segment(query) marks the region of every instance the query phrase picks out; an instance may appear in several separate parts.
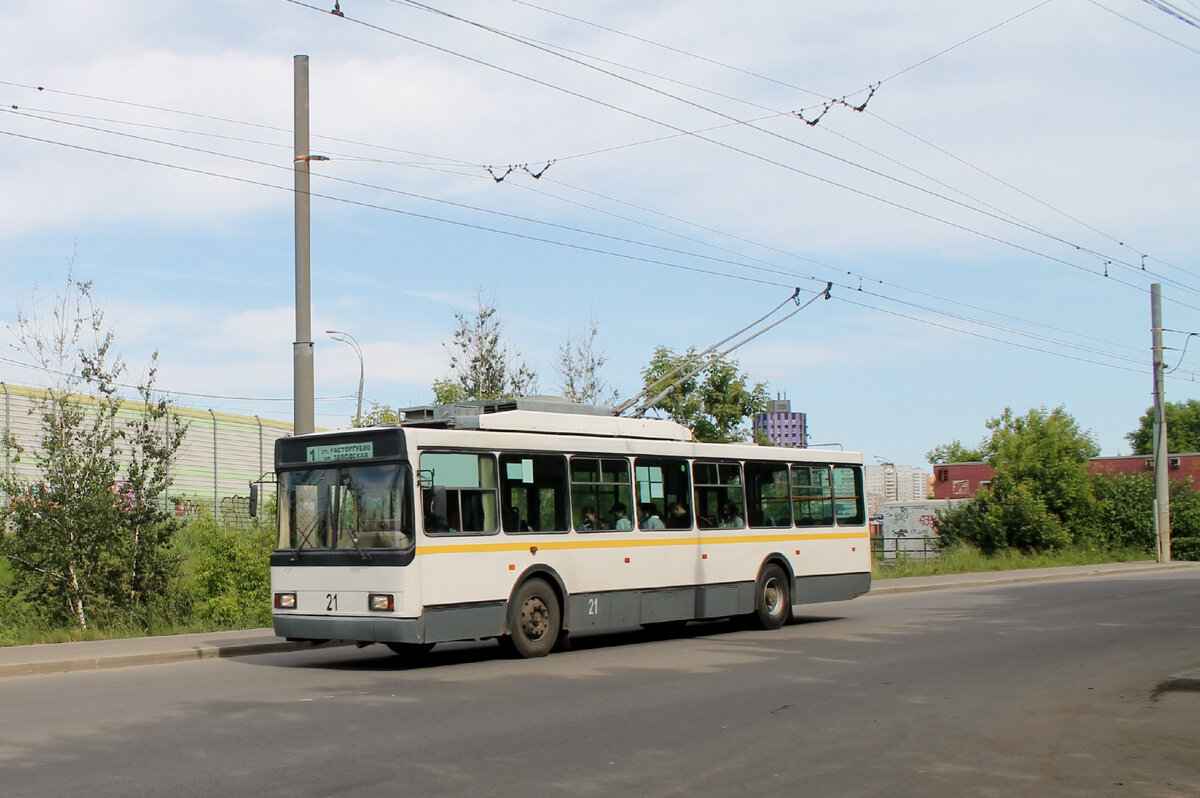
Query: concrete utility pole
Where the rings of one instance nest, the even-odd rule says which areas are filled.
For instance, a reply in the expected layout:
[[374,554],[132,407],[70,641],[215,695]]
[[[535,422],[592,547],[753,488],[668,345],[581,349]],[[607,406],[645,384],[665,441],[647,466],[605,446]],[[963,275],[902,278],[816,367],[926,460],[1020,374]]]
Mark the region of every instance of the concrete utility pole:
[[1161,284],[1151,284],[1152,340],[1154,403],[1154,445],[1153,452],[1155,476],[1155,528],[1157,540],[1157,558],[1159,562],[1169,562],[1171,558],[1170,549],[1170,518],[1168,470],[1169,466],[1169,456],[1163,385],[1164,371],[1162,335]]
[[296,336],[293,346],[294,386],[294,434],[299,435],[314,432],[314,347],[311,337],[310,265],[311,261],[310,232],[309,76],[308,55],[295,55],[294,60],[294,161],[295,183],[294,197],[295,239],[295,296]]

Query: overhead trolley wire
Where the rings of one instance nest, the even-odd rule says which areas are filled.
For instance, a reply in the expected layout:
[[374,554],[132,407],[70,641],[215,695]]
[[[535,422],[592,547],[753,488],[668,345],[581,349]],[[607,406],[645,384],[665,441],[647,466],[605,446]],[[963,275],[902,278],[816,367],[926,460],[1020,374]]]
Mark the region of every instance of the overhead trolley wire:
[[[546,8],[524,0],[509,0],[514,3],[627,38],[761,80],[832,101],[830,97],[806,88],[724,62],[658,42],[572,15]],[[1026,197],[1075,222],[1121,246],[1134,252],[1141,258],[1143,271],[1145,259],[1150,259],[1193,276],[1192,272],[1148,255],[1132,247],[1077,218],[1060,210],[933,144],[900,126],[881,117],[865,107],[863,111],[891,127],[925,144]],[[942,50],[879,81],[877,85],[888,82],[931,61],[1035,11],[1053,1],[1044,0],[968,38]],[[864,148],[922,176],[959,193],[963,193],[923,173],[875,151],[844,135],[831,131],[839,137],[851,143]],[[1008,214],[971,196],[975,201],[1000,213]],[[647,143],[675,137],[682,133],[638,143]],[[1193,289],[1175,281],[1171,283],[1188,291]],[[563,161],[575,156],[557,157],[557,161]],[[867,90],[862,89],[847,96],[853,96]],[[765,117],[751,122],[762,121],[771,117]],[[1160,0],[1144,0],[1153,4]],[[403,0],[391,0],[398,3]],[[761,108],[757,104],[748,103]],[[625,147],[634,145],[620,145]]]
[[[873,295],[885,301],[891,301],[898,302],[902,304],[906,304],[918,309],[925,310],[929,312],[938,313],[971,323],[981,324],[985,326],[993,326],[999,329],[1004,329],[1012,334],[1025,335],[1043,340],[1047,340],[1069,347],[1082,348],[1075,345],[1060,341],[1053,341],[1053,339],[1049,339],[1044,336],[1040,336],[1022,331],[1005,328],[986,322],[982,322],[962,316],[948,313],[935,309],[916,305],[881,294],[874,293]],[[225,156],[225,154],[202,150],[184,145],[180,145],[169,142],[163,142],[158,140],[135,136],[130,136],[130,134],[124,134],[117,132],[105,130],[102,128],[93,128],[89,126],[79,125],[76,123],[69,123],[61,122],[61,120],[46,120],[64,124],[69,124],[75,126],[82,127],[112,134],[125,136],[154,143],[164,144],[169,146],[173,146],[214,155],[236,158],[238,156]],[[790,276],[798,276],[810,280],[820,282],[819,278],[806,275],[799,275],[793,271],[783,270],[777,269],[767,269],[763,271],[773,271],[777,273],[784,273]],[[350,181],[343,180],[341,181],[370,188],[387,191],[391,191],[391,189],[359,183],[356,181]],[[720,276],[736,277],[736,275],[731,275],[724,273],[717,273],[709,270],[695,269],[688,269],[690,270],[699,271]],[[238,158],[242,160],[261,165],[274,166],[277,168],[286,168],[271,164],[266,164],[260,161],[255,161],[252,159]],[[437,201],[439,201],[433,198],[423,197],[420,195],[414,195],[409,192],[395,192],[410,196],[415,196],[416,198]],[[655,262],[676,268],[689,268],[687,267],[682,267],[678,264],[672,264],[656,261],[648,261],[651,262]],[[456,204],[460,207],[464,207],[468,209],[485,212],[490,212],[485,209],[474,208],[471,206],[464,206],[461,204]],[[451,223],[459,224],[458,223],[450,220],[442,220],[435,217],[428,217],[424,215],[416,214],[425,218],[430,218],[436,221],[448,221]],[[731,261],[724,261],[734,265],[738,265],[747,268],[754,268],[742,263]],[[689,253],[677,250],[670,250],[677,253],[691,256],[695,256],[695,253]],[[488,228],[479,228],[481,229],[490,230],[494,232],[499,232],[503,234],[509,234],[509,231],[501,231]],[[392,209],[381,206],[372,206],[368,204],[368,207],[377,207],[384,210],[391,210],[395,211],[397,209]],[[627,239],[621,239],[627,242],[641,245],[643,242],[632,241]],[[604,251],[600,250],[601,254],[614,254],[620,257],[626,257],[618,253],[604,253]],[[327,197],[336,201],[346,201],[341,198],[335,197]],[[533,239],[536,240],[542,240],[548,243],[563,243],[542,239]],[[575,228],[567,228],[580,232],[588,233],[591,231],[582,231]],[[818,261],[811,261],[814,263],[831,268],[826,264],[822,264]],[[1080,337],[1086,337],[1079,334],[1068,331],[1063,331],[1073,335],[1080,335]],[[176,167],[170,164],[161,164],[174,168],[184,168],[182,167]],[[523,217],[516,217],[528,221],[537,222],[538,220],[523,219]],[[854,290],[852,286],[842,286],[850,290]],[[226,176],[213,173],[209,173],[219,177],[224,177]],[[904,290],[914,290],[912,289],[907,289],[902,286],[896,286]],[[328,178],[332,180],[342,180],[337,178]],[[511,217],[511,214],[500,214]],[[258,183],[261,185],[269,185],[271,184]],[[276,188],[282,188],[284,187],[270,186]],[[945,301],[945,299],[938,297],[938,299]],[[877,281],[881,284],[884,284],[883,281]],[[982,309],[986,312],[992,312],[985,309]],[[396,212],[407,213],[403,211],[398,211]],[[479,227],[480,226],[468,225],[469,226]],[[144,159],[133,159],[136,160],[146,160]],[[532,237],[523,236],[530,239]],[[1026,322],[1036,324],[1036,322]],[[60,143],[58,142],[48,142],[51,143]],[[353,203],[356,204],[365,204],[363,203]],[[784,254],[793,254],[784,252]],[[187,170],[190,171],[197,171],[195,170]],[[248,181],[251,182],[258,182],[256,181]],[[643,260],[650,260],[648,259],[640,259]],[[678,220],[686,222],[685,220]],[[289,190],[284,188],[283,190]],[[70,146],[74,145],[66,145]],[[117,156],[121,157],[125,156]],[[231,178],[235,179],[239,178]],[[747,242],[751,243],[755,242]],[[801,256],[793,256],[797,257]]]
[[[800,274],[792,270],[783,269],[766,261],[761,261],[766,267],[758,267],[739,261],[713,257],[597,232],[558,224],[465,204],[342,178],[323,175],[324,179],[371,189],[378,190],[427,201],[443,203],[462,209],[497,215],[515,220],[546,225],[567,231],[596,236],[625,243],[648,247],[676,254],[710,260],[731,265],[820,282],[821,278]],[[193,152],[227,158],[266,167],[290,171],[289,167],[239,156],[235,156],[171,142],[134,135],[78,123],[41,117],[24,112],[23,116],[69,126],[130,138],[140,141],[173,147]],[[886,301],[891,301],[927,312],[938,313],[958,320],[1006,331],[1012,334],[1025,335],[1039,340],[1055,342],[1067,347],[1081,349],[1085,351],[1099,351],[1090,348],[1011,328],[916,304],[874,292],[865,292]],[[817,265],[840,271],[831,265],[810,259],[803,258]],[[943,301],[954,301],[931,294],[925,295]],[[857,290],[851,285],[840,285],[848,290]],[[1056,330],[1067,334],[1080,335],[1066,330]],[[986,312],[992,312],[982,308],[974,308]],[[1027,323],[1038,324],[1024,320],[1015,319]],[[659,228],[653,228],[665,232],[670,232]],[[858,291],[864,291],[860,284]],[[789,253],[779,250],[783,255]],[[735,255],[731,250],[724,250]],[[901,286],[895,286],[910,291]],[[700,243],[698,239],[691,239]]]
[[[624,237],[477,206],[416,193],[334,176],[322,175],[321,179],[394,194],[424,201],[451,206],[458,209],[487,214],[518,221],[545,226],[560,230],[653,249],[672,254],[705,260],[747,269],[791,276],[795,275],[778,267],[769,268],[635,240]],[[224,158],[263,167],[291,172],[294,168],[255,159],[207,150],[187,145],[120,132],[74,122],[46,118],[31,114],[22,114],[27,118],[40,119],[55,123],[161,145],[196,153]],[[15,112],[5,108],[0,109],[8,113]]]
[[[751,277],[617,252],[554,239],[550,239],[458,220],[451,219],[364,201],[309,191],[309,196],[358,207],[373,209],[428,221],[432,221],[533,242],[555,245],[575,250],[696,273],[779,287],[790,287],[785,283]],[[30,135],[0,130],[0,135],[64,147],[71,149],[210,177],[214,177],[294,194],[294,187],[191,167],[79,145]]]
[[1131,24],[1164,40],[1195,54],[1200,55],[1200,50],[1192,47],[1168,36],[1121,13],[1095,0],[1088,0],[1089,3]]
[[[702,141],[825,183],[850,192],[952,227],[1100,277],[1099,272],[990,234],[815,174],[709,137],[689,134]],[[817,153],[920,192],[999,221],[1045,237],[1096,258],[1104,268],[1104,276],[1109,277],[1107,266],[1112,265],[1139,272],[1138,267],[1114,257],[1109,257],[1085,247],[902,180],[787,137],[756,126],[750,128]],[[356,18],[341,16],[347,21],[496,70],[681,133],[690,133],[671,124],[543,80]],[[483,30],[530,47],[729,120],[738,121],[724,113],[600,68],[534,43],[520,36],[434,8],[416,0],[390,0],[393,4],[409,6]],[[300,0],[284,0],[289,3],[324,13],[321,9]],[[1200,290],[1161,277],[1184,290],[1200,295]],[[1140,290],[1139,286],[1116,280],[1121,283]]]

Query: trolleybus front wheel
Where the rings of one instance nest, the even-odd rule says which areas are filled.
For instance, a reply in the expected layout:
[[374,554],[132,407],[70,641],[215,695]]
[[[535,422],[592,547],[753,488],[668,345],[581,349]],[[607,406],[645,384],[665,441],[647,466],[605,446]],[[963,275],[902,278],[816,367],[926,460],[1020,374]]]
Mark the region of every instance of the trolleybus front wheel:
[[561,609],[555,592],[548,583],[540,579],[529,579],[518,589],[508,609],[508,635],[500,638],[501,645],[511,654],[525,658],[546,656],[553,649],[560,633],[561,625]]
[[754,620],[757,626],[765,630],[779,629],[788,619],[791,607],[790,588],[787,576],[781,567],[775,564],[769,564],[763,570],[756,584]]

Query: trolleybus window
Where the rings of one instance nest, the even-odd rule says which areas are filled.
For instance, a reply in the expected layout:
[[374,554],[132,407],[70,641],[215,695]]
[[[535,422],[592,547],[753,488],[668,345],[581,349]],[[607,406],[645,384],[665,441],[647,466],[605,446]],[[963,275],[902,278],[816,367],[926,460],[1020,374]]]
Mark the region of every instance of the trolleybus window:
[[639,525],[643,530],[691,528],[691,514],[690,507],[691,489],[688,474],[687,460],[638,457],[635,464]]
[[833,471],[833,489],[836,518],[839,525],[861,525],[865,523],[865,512],[862,487],[862,473],[860,468],[848,466],[834,466]]
[[423,452],[420,461],[421,471],[430,473],[433,486],[446,488],[446,519],[436,518],[432,512],[434,491],[426,488],[423,498],[426,532],[432,534],[468,534],[495,533],[499,527],[495,457],[489,454]]
[[745,503],[739,463],[696,462],[694,467],[695,491],[695,502],[697,525],[701,527],[745,528],[744,513]]
[[505,533],[561,531],[570,530],[565,457],[558,455],[522,454],[502,454],[500,458],[501,491],[503,526]]
[[751,527],[791,527],[791,506],[788,475],[789,466],[784,463],[758,462],[745,462],[746,487],[748,495],[748,519]]
[[605,458],[573,457],[571,461],[571,491],[575,526],[578,531],[623,530],[632,529],[632,495],[628,460],[623,459]]
[[406,465],[392,464],[287,471],[280,473],[281,493],[279,548],[312,548],[406,548],[412,543],[412,512],[409,497],[409,471]]
[[793,507],[796,526],[833,526],[833,508],[829,468],[825,466],[811,466],[793,465],[791,470]]

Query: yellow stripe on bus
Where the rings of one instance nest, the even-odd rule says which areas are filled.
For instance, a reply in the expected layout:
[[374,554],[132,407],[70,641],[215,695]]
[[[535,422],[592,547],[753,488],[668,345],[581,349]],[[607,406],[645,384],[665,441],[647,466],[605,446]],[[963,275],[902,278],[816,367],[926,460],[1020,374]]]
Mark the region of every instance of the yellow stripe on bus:
[[542,550],[598,549],[628,547],[693,546],[708,544],[791,542],[800,543],[821,540],[838,540],[869,539],[869,532],[836,532],[802,535],[750,535],[701,538],[697,537],[647,539],[649,538],[621,539],[598,538],[528,542],[509,541],[505,542],[431,545],[417,546],[417,555],[425,555],[479,552],[527,551],[532,547]]

